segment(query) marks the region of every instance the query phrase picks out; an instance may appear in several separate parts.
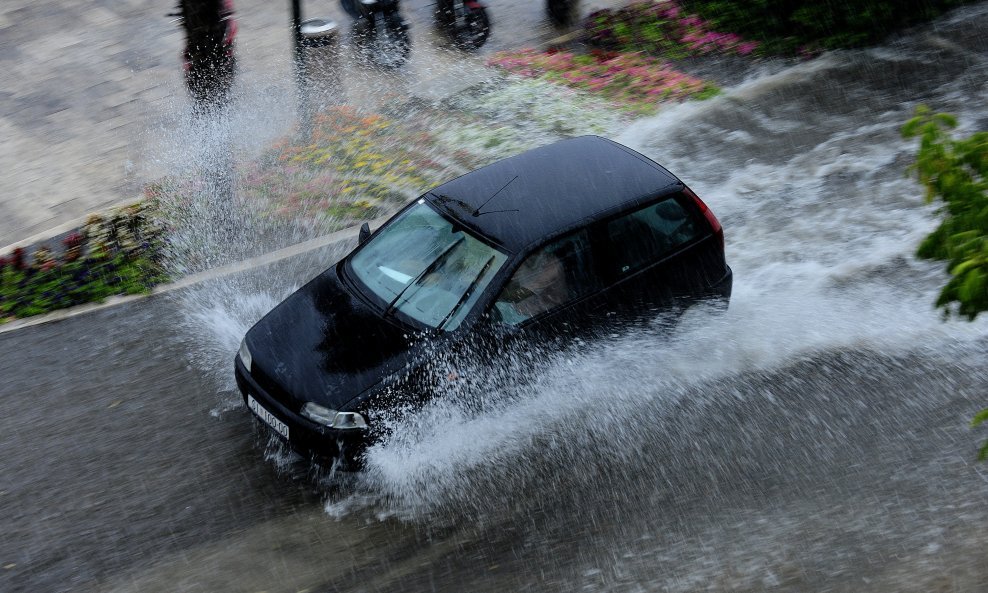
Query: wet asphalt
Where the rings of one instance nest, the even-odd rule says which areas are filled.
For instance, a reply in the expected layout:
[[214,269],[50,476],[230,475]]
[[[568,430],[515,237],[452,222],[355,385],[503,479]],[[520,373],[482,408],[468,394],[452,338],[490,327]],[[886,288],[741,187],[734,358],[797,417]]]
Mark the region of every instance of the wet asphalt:
[[[559,456],[522,455],[517,463],[544,465],[521,475],[495,466],[436,511],[416,517],[390,516],[376,504],[342,513],[326,513],[324,503],[352,497],[345,480],[329,481],[270,460],[268,437],[257,430],[244,406],[231,408],[231,393],[189,361],[187,345],[171,323],[181,301],[160,297],[0,336],[0,360],[4,361],[0,494],[3,504],[0,589],[7,591],[515,591],[638,590],[642,586],[698,581],[684,590],[891,591],[980,591],[988,581],[981,526],[988,517],[988,468],[973,463],[976,438],[964,423],[988,390],[983,344],[958,349],[948,365],[941,356],[892,356],[857,350],[823,353],[773,371],[747,373],[689,387],[679,404],[640,411],[646,428],[635,452],[622,455],[603,444],[597,453],[603,463],[576,468]],[[752,576],[745,563],[761,566]]]
[[[423,479],[448,480],[426,509],[408,509],[387,499],[394,492],[346,478],[328,478],[276,451],[231,390],[232,348],[202,351],[199,338],[210,332],[190,330],[186,294],[175,293],[0,335],[0,591],[280,592],[381,591],[614,591],[971,592],[988,591],[984,528],[988,520],[988,467],[973,460],[984,432],[968,428],[969,418],[988,401],[988,362],[985,338],[937,339],[884,353],[849,341],[836,348],[816,349],[761,370],[744,368],[718,377],[671,387],[656,380],[657,393],[624,394],[618,415],[549,424],[510,455]],[[260,275],[270,285],[303,281],[332,259],[325,256],[285,270],[287,277]],[[748,158],[724,142],[704,153],[713,161]],[[777,141],[762,145],[787,153],[793,149]],[[863,269],[857,282],[872,282],[874,274]]]

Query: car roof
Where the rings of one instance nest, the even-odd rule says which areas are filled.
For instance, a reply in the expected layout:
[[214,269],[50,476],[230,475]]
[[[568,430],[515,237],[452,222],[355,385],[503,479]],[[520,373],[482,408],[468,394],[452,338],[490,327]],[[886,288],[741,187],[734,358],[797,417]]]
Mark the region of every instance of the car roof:
[[425,197],[433,206],[509,252],[518,253],[561,233],[589,222],[611,212],[623,210],[648,198],[682,189],[682,182],[663,167],[631,149],[599,136],[581,136],[531,150],[473,171],[431,190]]

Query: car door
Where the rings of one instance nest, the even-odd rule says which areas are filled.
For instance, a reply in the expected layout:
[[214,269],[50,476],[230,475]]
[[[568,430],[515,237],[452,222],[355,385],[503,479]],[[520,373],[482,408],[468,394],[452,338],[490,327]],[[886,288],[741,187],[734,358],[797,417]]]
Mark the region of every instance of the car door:
[[651,318],[663,311],[676,309],[693,297],[703,294],[707,287],[704,272],[703,250],[699,245],[711,234],[686,198],[678,193],[659,198],[643,206],[599,223],[599,233],[603,264],[601,275],[609,286],[607,304],[610,314],[624,320],[646,317]]
[[601,275],[601,259],[595,235],[585,228],[552,241],[532,253],[517,267],[494,303],[491,312],[494,322],[504,327],[509,335],[523,336],[525,340],[542,340],[584,334],[598,327],[606,315],[606,283]]

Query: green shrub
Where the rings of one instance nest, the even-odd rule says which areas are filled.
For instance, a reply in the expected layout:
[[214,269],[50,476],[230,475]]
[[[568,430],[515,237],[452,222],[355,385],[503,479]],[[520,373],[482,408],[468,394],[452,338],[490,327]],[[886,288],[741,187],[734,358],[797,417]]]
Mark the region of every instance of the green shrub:
[[758,48],[758,43],[745,40],[733,33],[714,31],[709,23],[695,15],[685,12],[675,0],[637,0],[619,9],[605,9],[590,13],[583,25],[587,41],[594,46],[625,53],[640,52],[669,59],[678,59],[690,56],[710,54],[726,54],[749,55]]
[[954,139],[949,132],[958,125],[956,119],[950,114],[934,114],[926,107],[918,107],[915,117],[903,126],[902,133],[905,138],[920,137],[920,146],[916,162],[911,168],[926,189],[928,200],[942,199],[944,217],[939,227],[922,242],[918,250],[920,258],[946,260],[951,277],[942,290],[937,302],[948,314],[956,304],[956,313],[972,320],[981,312],[988,310],[988,132],[979,132],[960,140]]
[[[976,427],[988,421],[988,409],[981,410],[972,420],[971,426]],[[979,450],[978,459],[981,461],[988,459],[988,441],[986,441]]]
[[801,49],[856,47],[878,42],[891,32],[903,27],[927,21],[948,10],[975,0],[860,0],[856,2],[845,0],[680,0],[686,8],[713,22],[721,29],[733,31],[752,39],[762,41],[769,50],[790,52]]
[[[988,132],[978,132],[959,140],[952,137],[951,132],[957,125],[956,117],[948,114],[933,114],[928,107],[917,107],[916,115],[903,126],[902,133],[905,138],[919,137],[920,145],[916,162],[911,168],[926,189],[928,200],[942,199],[944,217],[939,227],[922,242],[918,250],[919,257],[947,261],[950,278],[942,290],[936,304],[949,315],[955,305],[957,314],[972,320],[980,313],[988,310]],[[981,411],[972,421],[972,427],[988,422],[988,409]],[[988,440],[980,448],[979,459],[988,459]]]

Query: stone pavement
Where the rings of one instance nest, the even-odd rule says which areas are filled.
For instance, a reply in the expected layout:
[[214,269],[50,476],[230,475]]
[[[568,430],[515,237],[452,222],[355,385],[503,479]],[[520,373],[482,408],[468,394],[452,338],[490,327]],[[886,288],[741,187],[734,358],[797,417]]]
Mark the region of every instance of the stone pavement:
[[[171,1],[121,0],[2,0],[0,10],[0,248],[69,226],[85,214],[138,197],[142,185],[163,173],[158,153],[162,140],[188,109],[179,63],[184,36],[172,17],[165,16],[174,9]],[[403,11],[412,24],[413,47],[411,61],[395,73],[374,72],[346,60],[344,72],[348,102],[381,101],[387,91],[433,99],[454,91],[483,73],[480,63],[495,50],[541,43],[563,33],[546,22],[542,0],[488,0],[494,31],[487,45],[474,55],[450,50],[434,30],[431,0],[404,0]],[[240,67],[238,84],[247,104],[272,116],[285,130],[292,122],[295,110],[289,29],[290,1],[235,0],[239,29],[237,51]],[[346,31],[350,23],[335,0],[302,0],[304,17],[331,17]],[[580,11],[621,4],[620,0],[582,0]]]

